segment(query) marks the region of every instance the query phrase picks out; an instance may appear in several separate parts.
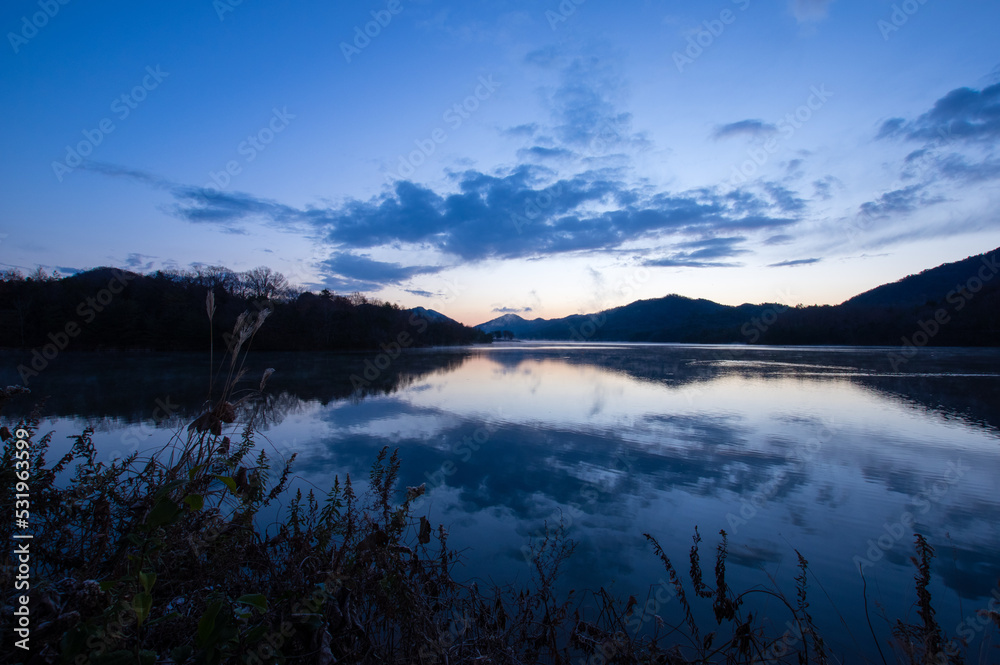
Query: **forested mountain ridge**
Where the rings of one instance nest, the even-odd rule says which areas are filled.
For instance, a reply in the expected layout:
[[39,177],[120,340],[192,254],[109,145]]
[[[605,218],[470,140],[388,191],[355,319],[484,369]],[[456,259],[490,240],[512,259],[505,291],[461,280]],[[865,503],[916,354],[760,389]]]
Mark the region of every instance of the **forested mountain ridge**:
[[788,306],[778,303],[727,305],[675,295],[639,301],[604,311],[549,320],[538,318],[529,321],[511,313],[478,326],[482,331],[508,330],[521,339],[704,343],[875,345],[1000,346],[1000,265],[1000,249],[942,265],[868,291],[835,306]]
[[214,295],[215,310],[210,327],[216,348],[223,348],[238,316],[245,311],[272,310],[265,325],[257,332],[252,345],[260,351],[356,350],[379,349],[384,345],[421,346],[457,344],[490,341],[487,335],[439,315],[428,315],[428,310],[411,310],[355,294],[349,296],[295,291],[282,275],[263,267],[240,274],[220,267],[184,273],[161,271],[147,275],[110,268],[98,268],[63,278],[38,272],[27,278],[8,270],[0,276],[0,346],[43,349],[48,345],[75,350],[138,349],[173,351],[201,351],[209,348],[210,326],[205,299],[210,290]]

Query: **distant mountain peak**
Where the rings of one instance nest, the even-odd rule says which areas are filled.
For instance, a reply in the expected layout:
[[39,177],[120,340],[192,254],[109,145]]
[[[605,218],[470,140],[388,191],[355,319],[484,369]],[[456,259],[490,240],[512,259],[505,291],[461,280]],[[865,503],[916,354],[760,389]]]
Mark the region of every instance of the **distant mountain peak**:
[[430,321],[435,321],[454,322],[454,320],[443,314],[434,310],[418,306],[411,309],[411,311]]

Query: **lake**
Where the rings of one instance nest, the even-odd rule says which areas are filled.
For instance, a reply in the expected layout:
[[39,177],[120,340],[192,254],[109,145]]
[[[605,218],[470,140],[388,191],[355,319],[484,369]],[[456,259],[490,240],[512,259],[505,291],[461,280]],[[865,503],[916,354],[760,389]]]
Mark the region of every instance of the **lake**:
[[[898,348],[697,346],[566,343],[508,343],[489,346],[406,351],[394,359],[386,354],[250,354],[247,386],[255,386],[264,368],[273,367],[260,444],[282,455],[297,453],[298,484],[327,490],[335,475],[363,479],[382,446],[400,449],[403,486],[428,484],[416,510],[445,525],[464,562],[456,576],[525,584],[530,574],[526,554],[558,522],[577,548],[562,570],[561,589],[598,589],[653,602],[666,573],[642,533],[654,534],[689,584],[687,554],[696,525],[702,536],[702,561],[709,572],[721,528],[729,534],[729,582],[736,590],[775,585],[794,602],[797,549],[809,562],[810,612],[829,644],[849,660],[878,657],[865,616],[859,567],[864,568],[872,625],[883,641],[897,618],[916,624],[913,532],[923,533],[937,552],[930,589],[939,622],[950,637],[985,635],[974,613],[987,607],[1000,579],[1000,349],[925,349],[901,360]],[[54,450],[68,448],[67,437],[92,424],[98,450],[110,457],[160,445],[198,414],[210,373],[205,355],[110,353],[60,356],[31,383],[33,398],[48,394],[43,429],[56,431]],[[755,601],[781,634],[788,617],[779,602]],[[1,382],[18,383],[16,367],[24,355],[5,352]],[[667,621],[679,621],[676,601],[649,605]],[[25,412],[28,400],[9,406],[7,417]],[[977,641],[970,661],[979,662]]]

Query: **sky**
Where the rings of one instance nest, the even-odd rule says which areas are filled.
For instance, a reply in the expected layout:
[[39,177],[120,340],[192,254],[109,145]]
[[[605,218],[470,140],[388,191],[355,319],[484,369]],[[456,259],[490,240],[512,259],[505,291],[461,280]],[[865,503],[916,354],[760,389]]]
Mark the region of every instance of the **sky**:
[[220,264],[239,271],[266,264],[306,290],[365,294],[409,307],[424,306],[473,326],[505,313],[550,318],[595,311],[673,293],[725,303],[836,304],[877,285],[1000,246],[1000,39],[1000,3],[960,0],[719,0],[699,2],[577,0],[466,2],[435,0],[315,1],[185,0],[163,3],[6,0],[0,9],[3,158],[0,162],[0,267],[71,273],[105,265],[146,272]]

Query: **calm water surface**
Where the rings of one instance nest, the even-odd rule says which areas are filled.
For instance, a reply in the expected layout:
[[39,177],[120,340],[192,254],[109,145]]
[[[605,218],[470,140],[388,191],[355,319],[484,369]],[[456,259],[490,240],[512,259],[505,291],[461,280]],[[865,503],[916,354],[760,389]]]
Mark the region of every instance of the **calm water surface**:
[[[729,575],[734,589],[774,584],[793,599],[796,549],[809,560],[811,613],[830,643],[850,660],[872,656],[875,646],[864,616],[859,564],[864,566],[874,629],[884,640],[888,618],[917,622],[913,581],[913,531],[922,532],[937,550],[931,591],[941,626],[954,637],[962,620],[987,606],[1000,578],[1000,350],[925,349],[903,365],[890,363],[890,349],[514,343],[489,347],[411,351],[391,362],[374,354],[251,354],[250,386],[265,367],[274,367],[263,444],[285,456],[297,452],[298,483],[327,489],[335,475],[364,479],[377,451],[385,445],[400,449],[403,485],[426,483],[431,491],[416,507],[450,530],[450,543],[465,552],[461,576],[524,584],[530,574],[524,553],[558,522],[577,546],[561,578],[565,589],[608,588],[619,595],[649,598],[666,574],[642,534],[652,533],[684,572],[693,529],[699,527],[707,569],[722,528],[729,534]],[[209,377],[206,358],[192,355],[117,354],[65,356],[32,381],[34,396],[49,395],[44,427],[66,437],[92,424],[98,449],[110,456],[161,444],[196,415]],[[19,356],[4,354],[1,380],[14,384]],[[788,618],[776,602],[757,601],[778,627]],[[155,422],[155,408],[175,404],[176,416]],[[668,621],[678,620],[676,601],[657,610]],[[976,644],[972,663],[982,657]]]

